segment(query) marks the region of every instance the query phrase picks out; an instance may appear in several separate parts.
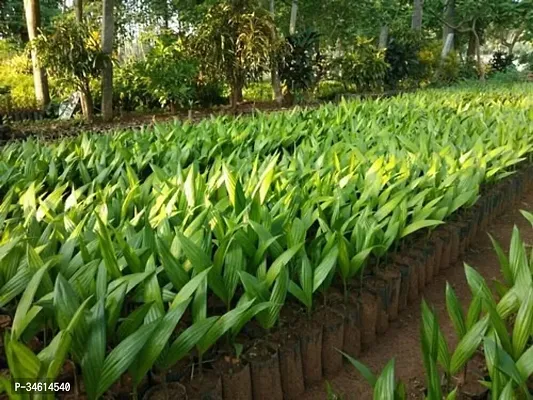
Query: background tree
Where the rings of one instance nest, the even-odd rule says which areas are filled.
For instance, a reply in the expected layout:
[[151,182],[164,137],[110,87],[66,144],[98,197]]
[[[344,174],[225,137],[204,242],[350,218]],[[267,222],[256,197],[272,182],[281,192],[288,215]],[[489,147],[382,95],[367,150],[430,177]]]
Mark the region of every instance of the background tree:
[[[36,100],[44,108],[49,104],[50,100],[47,75],[45,69],[42,68],[39,62],[37,48],[32,48],[31,53]],[[40,15],[39,0],[24,0],[24,4],[25,14],[28,31],[28,37],[30,41],[35,39],[37,37],[40,26]]]
[[222,2],[211,7],[197,29],[196,50],[203,63],[203,68],[215,75],[219,75],[225,79],[231,88],[230,101],[233,109],[242,98],[242,89],[246,82],[257,78],[268,68],[273,42],[274,23],[269,12],[252,0],[234,0]]
[[83,24],[74,24],[70,19],[60,19],[49,33],[40,35],[35,41],[34,45],[38,52],[40,60],[45,68],[59,81],[74,85],[81,94],[82,111],[86,120],[91,121],[93,117],[93,99],[90,86],[91,79],[99,77],[101,72],[102,58],[100,43],[96,26],[88,22]]
[[102,33],[102,49],[103,59],[102,78],[102,116],[104,121],[110,121],[113,117],[113,65],[112,58],[114,35],[114,0],[103,0]]

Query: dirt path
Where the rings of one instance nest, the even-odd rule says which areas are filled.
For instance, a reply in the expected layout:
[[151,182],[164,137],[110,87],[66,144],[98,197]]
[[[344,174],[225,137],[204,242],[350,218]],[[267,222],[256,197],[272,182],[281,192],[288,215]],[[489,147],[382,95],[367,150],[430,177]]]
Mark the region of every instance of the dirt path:
[[[375,372],[379,372],[391,358],[395,358],[397,378],[401,379],[408,387],[409,399],[423,399],[424,373],[419,338],[420,303],[417,302],[401,313],[398,320],[393,323],[386,334],[378,338],[377,345],[357,358]],[[459,263],[443,272],[430,284],[425,288],[424,298],[438,313],[439,322],[450,348],[454,348],[456,339],[452,325],[447,315],[445,299],[445,289],[447,281],[452,285],[458,297],[464,305],[469,303],[470,293],[461,263],[465,262],[475,268],[489,281],[500,276],[498,261],[487,233],[478,233],[476,246],[467,251]],[[520,209],[533,210],[533,193],[529,193],[522,198],[516,210],[507,212],[489,227],[488,231],[501,245],[504,250],[508,251],[513,225],[518,226],[523,240],[527,243],[533,243],[533,228],[520,213]],[[372,400],[372,389],[353,367],[347,365],[341,374],[330,382],[336,393],[341,394],[345,400]],[[318,400],[326,399],[325,386],[321,386],[306,393],[300,400]]]

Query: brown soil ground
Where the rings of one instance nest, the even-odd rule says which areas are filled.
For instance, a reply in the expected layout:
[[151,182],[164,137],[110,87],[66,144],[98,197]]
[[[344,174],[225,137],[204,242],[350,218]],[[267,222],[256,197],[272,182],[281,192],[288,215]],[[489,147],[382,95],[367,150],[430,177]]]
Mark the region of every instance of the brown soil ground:
[[[401,379],[407,386],[409,399],[423,399],[424,381],[424,371],[419,338],[420,303],[418,302],[400,314],[398,320],[393,323],[387,333],[379,338],[375,346],[358,358],[375,373],[379,373],[391,358],[395,358],[396,372],[397,379]],[[424,299],[437,311],[441,328],[451,349],[456,345],[457,340],[446,310],[445,295],[446,281],[451,284],[463,305],[468,304],[471,297],[462,266],[464,262],[477,269],[488,282],[495,278],[500,278],[499,265],[486,231],[478,235],[476,243],[455,266],[443,271],[434,281],[425,288]],[[533,192],[523,197],[515,210],[507,212],[489,227],[488,231],[500,244],[504,250],[508,251],[512,230],[515,224],[520,230],[522,239],[529,244],[533,244],[533,230],[529,222],[520,214],[519,210],[533,210]],[[347,400],[372,400],[372,389],[358,372],[352,366],[346,365],[343,372],[330,382],[335,392]],[[299,400],[321,400],[327,398],[324,383],[312,390],[307,392]]]

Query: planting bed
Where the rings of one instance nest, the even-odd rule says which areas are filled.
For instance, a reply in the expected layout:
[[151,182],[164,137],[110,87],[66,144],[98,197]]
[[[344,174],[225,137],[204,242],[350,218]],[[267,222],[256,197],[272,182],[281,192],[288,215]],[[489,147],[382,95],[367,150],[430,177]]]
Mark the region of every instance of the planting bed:
[[[529,221],[525,219],[519,210],[533,210],[533,188],[529,185],[526,192],[514,206],[510,204],[505,213],[494,219],[486,231],[478,232],[469,249],[452,268],[441,271],[431,284],[426,287],[423,298],[437,314],[440,328],[450,349],[455,349],[459,340],[456,330],[448,314],[446,299],[446,289],[448,284],[452,287],[463,307],[467,306],[472,299],[471,289],[465,276],[463,262],[473,267],[490,283],[494,280],[502,281],[500,262],[489,237],[489,233],[505,249],[509,249],[514,228],[518,227],[522,240],[530,246],[533,242],[533,230]],[[422,355],[420,334],[421,314],[420,302],[415,302],[408,307],[391,326],[388,332],[379,339],[376,346],[358,357],[359,361],[376,373],[383,370],[388,361],[395,359],[396,378],[406,383],[407,399],[423,399],[427,383]],[[373,389],[353,367],[349,366],[329,382],[335,392],[345,400],[373,400]],[[476,356],[467,369],[474,373],[467,381],[467,385],[461,391],[479,395],[484,392],[484,387],[477,381],[486,374],[486,363],[483,357]],[[302,397],[303,400],[321,400],[325,398],[323,385],[307,391]],[[481,357],[480,368],[475,364]],[[466,396],[468,400],[476,396]]]
[[[372,102],[364,101],[250,118],[216,119],[195,125],[177,124],[105,136],[85,136],[51,145],[32,141],[10,144],[2,149],[0,167],[0,229],[0,301],[7,327],[2,341],[6,356],[0,361],[11,378],[53,378],[70,382],[89,398],[111,397],[178,398],[186,393],[190,399],[292,399],[343,369],[339,348],[354,356],[372,347],[408,305],[419,300],[429,283],[459,259],[480,231],[533,184],[533,170],[529,165],[533,140],[530,86],[493,89],[478,95],[465,90],[431,91]],[[7,391],[9,378],[0,378]]]

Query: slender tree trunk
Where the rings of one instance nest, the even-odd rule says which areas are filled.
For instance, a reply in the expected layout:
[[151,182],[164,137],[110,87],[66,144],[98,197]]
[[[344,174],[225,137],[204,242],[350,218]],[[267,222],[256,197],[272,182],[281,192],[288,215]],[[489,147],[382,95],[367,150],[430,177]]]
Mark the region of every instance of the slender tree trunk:
[[[451,27],[455,26],[455,0],[447,0],[446,2],[444,14],[444,20],[447,22],[443,24],[443,46],[445,46],[449,36],[449,34],[454,34],[455,37],[455,30]],[[453,40],[452,41],[450,50],[454,48]]]
[[292,35],[296,32],[296,26],[298,7],[298,0],[292,0],[291,10],[290,21],[289,30],[289,34]]
[[242,103],[243,101],[243,88],[244,84],[242,79],[238,79],[236,82],[235,88],[236,102],[238,103]]
[[103,11],[102,34],[102,52],[105,58],[102,73],[102,116],[104,121],[110,121],[113,117],[113,66],[111,56],[112,58],[114,31],[113,0],[103,0]]
[[477,31],[476,30],[475,23],[474,21],[473,32],[475,39],[475,52],[476,56],[477,68],[479,75],[480,80],[483,81],[485,80],[485,73],[484,68],[481,57],[480,42],[479,35]]
[[[37,51],[34,47],[31,51],[34,83],[36,99],[40,106],[44,108],[49,104],[50,100],[47,75],[45,69],[40,66]],[[38,34],[38,30],[40,26],[40,15],[39,0],[24,0],[24,4],[26,20],[28,32],[28,38],[30,41],[35,39]]]
[[238,100],[238,88],[236,83],[234,81],[231,85],[230,105],[232,110],[236,112]]
[[467,59],[469,59],[471,60],[475,58],[476,52],[476,40],[473,31],[470,31],[469,34],[469,39],[467,51]]
[[164,26],[165,30],[168,30],[169,28],[169,18],[170,20],[169,13],[169,5],[167,0],[163,0],[163,10]]
[[417,31],[421,31],[422,27],[423,11],[423,0],[414,0],[413,5],[412,25],[412,29]]
[[81,23],[83,18],[83,0],[74,0],[75,13],[76,17],[76,21],[79,23]]
[[[278,105],[282,105],[283,98],[280,79],[279,75],[278,66],[275,59],[275,54],[272,54],[271,59],[272,57],[271,64],[271,82],[275,100]],[[275,16],[275,0],[270,0],[270,11],[274,19]],[[272,34],[274,42],[276,38],[276,32],[277,31],[273,30]]]
[[88,80],[84,82],[82,87],[80,91],[81,95],[81,102],[82,112],[86,121],[92,122],[94,114],[94,108],[92,96],[90,89],[89,82]]
[[379,49],[384,49],[386,48],[388,44],[389,28],[387,25],[383,25],[381,28],[380,32],[379,41]]

